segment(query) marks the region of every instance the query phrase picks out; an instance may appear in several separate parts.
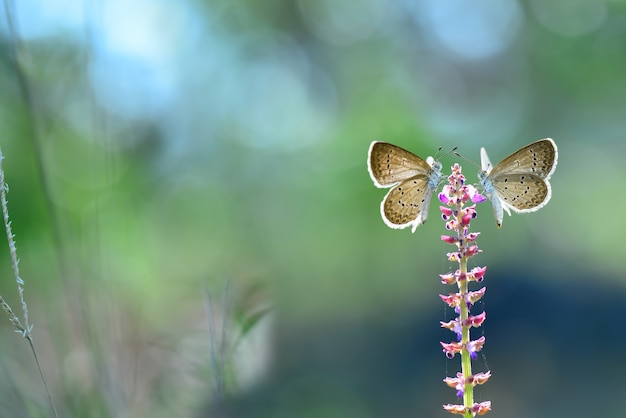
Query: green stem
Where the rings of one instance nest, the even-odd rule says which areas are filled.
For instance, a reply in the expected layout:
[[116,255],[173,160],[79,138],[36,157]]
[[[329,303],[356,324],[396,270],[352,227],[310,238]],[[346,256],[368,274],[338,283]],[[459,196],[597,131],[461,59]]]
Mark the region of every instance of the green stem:
[[31,335],[27,335],[26,338],[28,341],[38,369],[42,382],[50,404],[54,414],[54,418],[59,418],[57,410],[46,381],[35,349]]
[[[464,418],[472,418],[471,409],[474,403],[473,394],[473,385],[468,383],[467,378],[472,375],[471,359],[469,350],[467,348],[470,341],[470,326],[465,325],[469,316],[469,309],[466,302],[466,297],[468,293],[467,266],[466,248],[467,244],[463,231],[464,227],[461,224],[461,220],[459,217],[457,225],[458,238],[462,240],[459,249],[461,256],[459,263],[460,277],[464,279],[457,282],[461,299],[460,306],[461,336],[461,342],[462,346],[461,355],[461,361],[462,375],[464,379],[463,390],[463,395],[465,411]],[[461,210],[462,204],[457,207],[457,213],[461,214]]]
[[[473,398],[473,386],[467,383],[467,378],[472,375],[471,360],[470,353],[467,347],[470,341],[470,327],[466,325],[469,314],[469,310],[464,298],[468,292],[468,280],[463,280],[459,282],[459,292],[461,296],[460,311],[460,319],[462,326],[462,337],[461,341],[462,345],[461,356],[462,374],[465,380],[463,394],[465,411],[465,418],[472,418],[471,409],[474,403]],[[460,273],[461,277],[466,277],[467,273],[467,258],[463,255],[460,261]],[[465,242],[460,252],[464,253]]]

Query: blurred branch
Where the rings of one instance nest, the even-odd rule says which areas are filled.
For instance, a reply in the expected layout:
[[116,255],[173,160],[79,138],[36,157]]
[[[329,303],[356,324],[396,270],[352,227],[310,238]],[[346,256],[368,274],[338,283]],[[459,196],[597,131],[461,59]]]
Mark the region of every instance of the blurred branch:
[[41,132],[41,128],[38,122],[39,108],[34,91],[29,82],[25,69],[24,62],[28,57],[27,53],[21,41],[19,29],[15,15],[15,4],[13,0],[4,0],[6,18],[8,23],[9,33],[9,40],[12,62],[20,91],[26,106],[26,115],[29,123],[30,133],[29,137],[36,157],[37,175],[41,183],[43,190],[46,209],[51,218],[53,239],[55,244],[57,259],[62,269],[64,265],[59,249],[62,248],[56,210],[49,193],[50,188],[46,177],[41,145],[43,136]]
[[215,399],[219,408],[224,397],[225,375],[227,357],[228,321],[228,317],[230,309],[231,295],[231,289],[230,280],[227,279],[221,315],[222,321],[220,330],[218,331],[215,321],[218,316],[218,311],[212,299],[209,291],[205,289],[206,310],[209,329],[209,352],[215,388]]

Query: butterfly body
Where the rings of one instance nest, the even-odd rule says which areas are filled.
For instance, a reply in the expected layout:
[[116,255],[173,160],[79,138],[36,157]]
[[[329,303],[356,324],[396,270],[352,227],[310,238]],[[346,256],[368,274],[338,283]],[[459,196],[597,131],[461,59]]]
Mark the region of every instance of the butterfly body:
[[481,184],[487,197],[491,200],[498,228],[502,225],[504,210],[510,215],[510,210],[520,213],[534,212],[547,204],[551,197],[551,187],[549,180],[556,167],[558,156],[557,146],[552,139],[546,138],[530,144],[511,154],[493,168],[485,149],[481,147],[481,170],[478,175]]
[[380,209],[383,220],[391,228],[400,229],[412,226],[412,232],[427,219],[429,206],[433,193],[437,188],[441,179],[442,164],[430,157],[425,160],[402,148],[389,143],[376,141],[371,144],[368,155],[368,170],[375,185],[380,188],[391,188],[381,203]]

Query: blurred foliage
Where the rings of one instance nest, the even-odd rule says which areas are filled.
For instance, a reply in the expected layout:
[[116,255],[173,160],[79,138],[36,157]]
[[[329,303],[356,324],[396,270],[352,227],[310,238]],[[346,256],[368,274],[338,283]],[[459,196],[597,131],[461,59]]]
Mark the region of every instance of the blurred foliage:
[[[617,0],[531,1],[350,0],[180,1],[60,1],[16,3],[0,21],[0,140],[9,192],[9,205],[39,351],[63,416],[168,416],[197,413],[204,404],[216,415],[215,401],[209,343],[241,332],[245,338],[228,347],[234,372],[228,391],[242,406],[248,390],[258,402],[300,405],[299,391],[329,391],[338,395],[298,413],[276,412],[258,416],[362,417],[386,415],[362,402],[360,391],[332,377],[333,368],[322,367],[317,378],[272,394],[282,369],[296,375],[326,359],[348,359],[333,342],[342,335],[348,351],[371,349],[354,368],[382,367],[405,340],[394,332],[418,333],[420,327],[436,327],[443,311],[437,293],[444,292],[437,275],[450,269],[435,202],[428,222],[414,233],[386,228],[378,212],[385,191],[374,188],[366,169],[366,153],[371,140],[386,140],[424,156],[455,147],[469,160],[478,162],[478,149],[485,145],[493,163],[537,138],[552,137],[560,148],[551,203],[537,213],[505,217],[502,230],[496,229],[489,205],[479,206],[480,262],[487,265],[487,348],[490,340],[489,322],[507,309],[490,311],[499,298],[491,279],[511,280],[538,289],[573,286],[584,295],[588,288],[614,287],[621,296],[626,283],[618,241],[625,228],[622,164],[626,150],[624,118],[626,95],[626,2]],[[419,358],[406,351],[403,363],[381,374],[387,379],[411,373],[411,386],[395,395],[376,385],[386,411],[402,400],[407,415],[444,416],[439,404],[455,401],[439,379],[456,372],[457,362],[445,362],[431,328]],[[7,388],[2,386],[0,410],[15,416],[35,416],[46,407],[22,340],[7,337],[1,351]],[[528,416],[513,406],[534,401],[513,391],[500,397],[498,378],[510,364],[500,360],[491,383],[480,389],[501,416]],[[7,251],[0,253],[0,293],[17,308]],[[529,303],[539,314],[533,320],[557,316],[567,323],[567,306]],[[578,400],[619,392],[600,383],[568,395]],[[475,166],[450,154],[442,159],[445,170],[459,159],[469,180],[477,181]],[[227,334],[210,335],[208,323],[230,317]],[[536,341],[528,345],[525,359],[540,368],[544,359],[531,355]],[[431,375],[421,376],[413,363],[434,367]],[[560,341],[558,327],[540,343]],[[233,284],[230,300],[222,298],[227,281]],[[607,344],[605,335],[594,335],[595,344]],[[493,347],[486,358],[504,356]],[[436,396],[405,399],[418,392]],[[620,364],[606,373],[622,374]],[[205,309],[211,296],[216,309]],[[271,304],[274,314],[263,315]]]

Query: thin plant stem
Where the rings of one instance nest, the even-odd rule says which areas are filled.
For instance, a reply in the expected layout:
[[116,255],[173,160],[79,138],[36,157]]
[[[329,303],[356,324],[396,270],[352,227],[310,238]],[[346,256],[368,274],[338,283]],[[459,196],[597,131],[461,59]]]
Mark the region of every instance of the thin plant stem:
[[[465,411],[465,418],[471,418],[472,415],[470,411],[474,403],[473,392],[473,386],[466,381],[464,384],[464,390],[463,395]],[[466,348],[461,351],[461,364],[463,376],[472,376],[472,370],[470,352]],[[463,324],[467,322],[469,315],[469,309],[466,303],[460,303],[460,322]],[[463,347],[467,347],[470,341],[470,327],[462,327],[461,343]],[[459,268],[461,277],[467,277],[467,258],[463,255],[459,264]],[[458,282],[460,295],[466,295],[468,291],[468,280],[462,280]],[[464,241],[461,247],[460,253],[463,254],[465,251],[466,242]]]
[[58,414],[52,397],[49,390],[34,344],[32,334],[32,326],[29,321],[28,309],[26,301],[24,297],[24,281],[21,279],[19,271],[19,260],[17,256],[17,250],[10,222],[6,195],[8,190],[8,186],[5,181],[4,173],[2,162],[4,158],[0,149],[0,204],[2,208],[4,223],[8,241],[13,271],[17,286],[22,309],[24,326],[19,319],[13,312],[9,305],[0,296],[0,303],[5,311],[10,315],[10,320],[25,339],[27,339],[37,366],[38,371],[50,404],[56,418],[58,418]]
[[223,307],[221,327],[218,327],[215,321],[217,316],[217,307],[214,303],[209,291],[205,289],[206,310],[209,336],[209,354],[215,390],[215,396],[217,404],[220,405],[223,400],[225,392],[225,380],[227,356],[228,320],[228,316],[231,297],[230,286],[230,282],[228,279],[224,293]]

